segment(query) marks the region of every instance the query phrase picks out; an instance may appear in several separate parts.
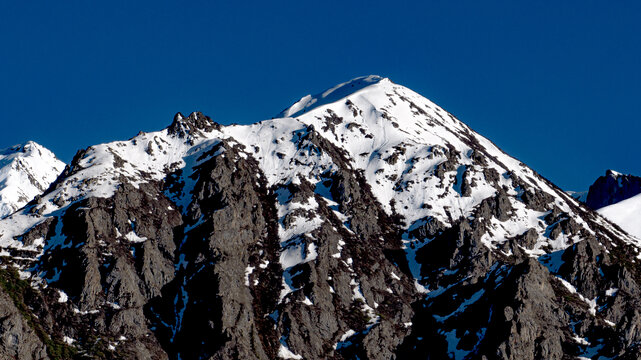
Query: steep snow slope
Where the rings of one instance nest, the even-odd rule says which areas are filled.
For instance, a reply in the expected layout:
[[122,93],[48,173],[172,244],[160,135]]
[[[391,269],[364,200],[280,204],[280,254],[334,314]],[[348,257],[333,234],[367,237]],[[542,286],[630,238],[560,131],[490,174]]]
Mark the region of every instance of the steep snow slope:
[[62,161],[58,160],[51,151],[34,142],[27,143],[0,150],[0,218],[8,215],[23,206],[29,201],[46,190],[62,171],[65,165]]
[[[515,215],[506,223],[492,223],[492,233],[483,240],[492,248],[509,238],[522,233],[529,228],[538,228],[539,235],[533,253],[542,253],[541,249],[549,246],[551,250],[564,248],[579,239],[555,240],[545,236],[546,226],[541,226],[542,209],[528,208],[522,198],[533,198],[543,193],[553,196],[548,201],[574,218],[574,212],[571,208],[579,205],[576,201],[541,177],[521,162],[507,155],[490,141],[476,133],[443,109],[411,90],[380,77],[369,76],[339,85],[315,97],[307,96],[282,113],[300,114],[301,103],[305,103],[305,113],[298,116],[296,120],[312,127],[333,144],[346,151],[352,167],[362,171],[384,209],[390,214],[396,213],[402,216],[408,228],[421,219],[431,217],[445,224],[451,224],[457,219],[468,216],[481,201],[497,194],[498,189],[503,188],[509,197]],[[260,153],[262,169],[269,175],[272,182],[287,181],[297,172],[293,158],[299,155],[285,149],[281,151],[280,166],[268,163],[276,150],[270,149]],[[231,128],[233,136],[248,145],[264,135],[246,137],[247,127]],[[335,93],[348,95],[333,103],[324,103]],[[272,129],[275,138],[286,140],[289,134]],[[577,220],[586,230],[590,231],[579,215]]]
[[315,95],[307,95],[288,108],[282,111],[277,117],[295,117],[314,108],[331,103],[336,102],[364,88],[377,83],[384,79],[375,75],[368,76],[357,78],[344,83],[339,84],[320,93]]
[[614,223],[618,225],[624,230],[640,239],[641,239],[641,195],[636,195],[636,196],[599,209],[596,211]]

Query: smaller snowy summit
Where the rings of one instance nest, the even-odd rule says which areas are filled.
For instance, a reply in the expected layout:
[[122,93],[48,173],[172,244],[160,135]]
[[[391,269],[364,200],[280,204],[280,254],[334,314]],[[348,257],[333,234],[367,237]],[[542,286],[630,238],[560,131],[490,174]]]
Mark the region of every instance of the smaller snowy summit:
[[597,210],[597,212],[618,225],[629,234],[641,239],[641,225],[639,221],[639,214],[641,214],[641,194],[640,194],[611,205],[606,206]]
[[44,192],[65,168],[65,164],[61,161],[49,150],[34,142],[29,142],[0,150],[0,218],[5,217],[25,205],[36,196]]
[[613,170],[607,170],[604,176],[599,177],[590,188],[586,200],[586,204],[591,208],[596,210],[607,206],[612,205],[635,196],[641,194],[641,177],[628,174],[627,175]]
[[629,174],[625,174],[612,170],[607,170],[605,175],[598,178],[590,188],[586,202],[588,206],[596,210],[602,215],[618,225],[628,233],[641,239],[641,225],[639,221],[639,215],[641,212],[641,177]]

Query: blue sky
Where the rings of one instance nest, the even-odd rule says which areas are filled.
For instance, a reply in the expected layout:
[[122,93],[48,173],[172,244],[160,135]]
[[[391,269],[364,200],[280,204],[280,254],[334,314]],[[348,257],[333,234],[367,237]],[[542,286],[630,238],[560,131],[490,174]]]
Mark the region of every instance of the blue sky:
[[270,117],[303,96],[365,74],[383,75],[430,98],[507,151],[565,189],[585,189],[608,168],[641,175],[641,145],[641,1],[618,1],[616,6],[600,1],[481,2],[477,1],[341,1],[305,2],[115,1],[101,3],[84,1],[2,1],[0,29],[0,148],[33,139],[53,150],[63,160],[69,162],[76,150],[98,143],[129,138],[139,131],[153,131],[167,126],[176,112],[202,111],[221,123],[249,123]]

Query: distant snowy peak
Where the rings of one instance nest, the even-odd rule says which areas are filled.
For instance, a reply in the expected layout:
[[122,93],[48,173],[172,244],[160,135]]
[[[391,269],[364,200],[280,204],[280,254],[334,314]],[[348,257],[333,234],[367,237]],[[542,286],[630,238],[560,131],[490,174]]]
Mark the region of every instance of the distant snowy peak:
[[390,80],[376,75],[370,75],[356,78],[347,82],[342,83],[326,90],[321,93],[314,95],[307,95],[305,96],[288,108],[282,111],[277,117],[295,117],[304,113],[317,107],[335,102],[369,86],[381,82],[390,82]]
[[592,186],[591,184],[586,200],[586,204],[593,209],[599,209],[617,203],[635,196],[641,193],[641,177],[631,175],[627,175],[611,170],[607,170],[605,175],[598,178]]
[[641,240],[641,223],[639,220],[641,212],[641,194],[602,208],[596,211],[619,226],[628,233],[635,236]]
[[65,165],[62,161],[58,160],[52,152],[37,143],[30,141],[24,144],[16,145],[6,149],[0,150],[0,218],[7,216],[23,206],[37,195],[45,191],[64,169]]
[[585,203],[587,198],[588,191],[566,191],[568,195],[580,202]]
[[628,174],[623,174],[613,170],[607,170],[604,176],[599,177],[590,188],[584,201],[587,205],[612,222],[616,224],[631,235],[641,239],[641,224],[639,221],[639,214],[641,214],[641,177]]

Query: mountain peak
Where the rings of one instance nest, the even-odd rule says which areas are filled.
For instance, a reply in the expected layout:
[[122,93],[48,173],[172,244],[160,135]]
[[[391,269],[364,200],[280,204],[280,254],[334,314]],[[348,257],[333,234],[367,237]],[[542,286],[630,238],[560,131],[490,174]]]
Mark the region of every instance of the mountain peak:
[[17,153],[26,153],[30,152],[34,150],[38,150],[45,149],[43,146],[33,141],[27,141],[27,142],[19,144],[14,145],[10,147],[0,150],[0,156],[6,156]]
[[36,142],[29,141],[0,150],[0,219],[23,206],[35,196],[41,193],[54,181],[64,168],[65,164],[57,158],[52,152]]
[[184,117],[184,115],[179,112],[175,114],[172,124],[167,128],[169,133],[177,136],[183,138],[187,137],[189,135],[197,135],[202,134],[202,131],[209,132],[221,126],[215,122],[209,117],[198,111],[196,112],[192,112],[188,117]]
[[291,106],[282,111],[277,117],[295,117],[314,108],[334,102],[353,94],[367,87],[383,82],[391,83],[390,79],[375,75],[369,75],[355,78],[351,80],[327,89],[320,93],[313,95],[307,95],[302,98]]
[[618,177],[623,175],[623,174],[613,170],[609,169],[607,170],[606,171],[606,176],[609,177],[618,178]]
[[608,169],[605,174],[597,179],[594,184],[590,186],[586,202],[589,207],[596,210],[608,206],[635,196],[641,193],[641,178],[631,175],[627,175]]
[[6,164],[10,163],[19,158],[34,157],[41,157],[48,158],[57,159],[53,153],[49,150],[43,146],[33,141],[28,141],[23,143],[17,144],[10,147],[4,149],[0,149],[0,167],[4,167]]

